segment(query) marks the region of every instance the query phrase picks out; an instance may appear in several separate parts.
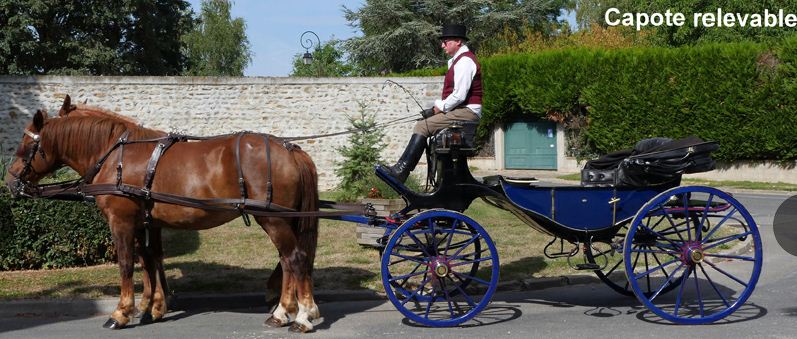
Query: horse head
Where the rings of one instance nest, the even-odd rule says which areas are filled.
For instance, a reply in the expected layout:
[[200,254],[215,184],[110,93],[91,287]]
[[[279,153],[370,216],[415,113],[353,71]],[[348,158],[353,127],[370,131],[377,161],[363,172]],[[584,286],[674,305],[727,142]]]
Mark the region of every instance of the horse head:
[[15,196],[23,192],[24,188],[28,185],[35,184],[44,177],[52,173],[63,165],[56,158],[51,152],[52,144],[45,134],[42,133],[46,126],[49,118],[47,112],[42,110],[37,110],[32,121],[25,129],[22,138],[15,154],[15,159],[8,168],[5,180],[6,184]]

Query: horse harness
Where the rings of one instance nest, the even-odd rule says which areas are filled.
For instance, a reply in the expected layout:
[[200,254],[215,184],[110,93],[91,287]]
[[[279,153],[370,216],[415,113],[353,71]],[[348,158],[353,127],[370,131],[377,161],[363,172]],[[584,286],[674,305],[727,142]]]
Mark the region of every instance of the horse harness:
[[[207,137],[191,136],[171,133],[161,138],[137,140],[129,140],[129,130],[125,131],[117,141],[83,177],[70,181],[40,185],[33,185],[21,179],[32,170],[32,161],[38,151],[44,159],[44,153],[40,146],[41,136],[24,130],[35,142],[27,157],[22,172],[14,176],[16,180],[13,188],[15,195],[29,197],[81,201],[93,201],[96,195],[114,195],[142,199],[143,205],[146,246],[149,246],[149,232],[153,220],[151,212],[155,202],[164,203],[215,211],[236,211],[240,213],[246,226],[252,225],[248,215],[271,217],[326,217],[359,214],[376,216],[372,206],[357,204],[344,204],[328,201],[319,200],[319,208],[334,209],[334,211],[299,211],[272,202],[273,193],[270,138],[276,138],[271,135],[244,131],[236,133],[235,154],[240,198],[218,198],[202,199],[152,191],[153,182],[160,159],[170,147],[179,142],[200,141],[232,136],[232,134]],[[257,200],[249,199],[240,156],[240,140],[248,133],[264,137],[267,169],[266,196],[265,200]],[[142,187],[133,186],[122,182],[124,146],[139,143],[156,143],[147,164]],[[93,184],[93,180],[110,156],[117,148],[119,149],[115,184],[109,183]],[[300,147],[278,137],[286,149],[290,150]]]

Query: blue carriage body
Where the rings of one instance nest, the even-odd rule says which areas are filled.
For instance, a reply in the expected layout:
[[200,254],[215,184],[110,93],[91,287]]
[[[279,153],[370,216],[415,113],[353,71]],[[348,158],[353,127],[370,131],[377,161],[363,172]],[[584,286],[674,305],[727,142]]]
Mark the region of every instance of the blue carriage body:
[[501,180],[501,187],[507,198],[511,203],[528,213],[535,213],[562,227],[574,230],[589,231],[595,231],[607,229],[631,219],[646,202],[669,187],[649,188],[640,189],[604,187],[520,185],[510,183],[505,180]]

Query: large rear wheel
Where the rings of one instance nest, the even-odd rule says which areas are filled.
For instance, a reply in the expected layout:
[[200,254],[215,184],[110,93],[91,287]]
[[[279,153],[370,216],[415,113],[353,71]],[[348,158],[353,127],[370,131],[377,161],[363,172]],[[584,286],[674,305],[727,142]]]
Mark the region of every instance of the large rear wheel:
[[[692,324],[710,323],[728,316],[745,303],[753,291],[760,275],[762,264],[762,245],[757,225],[746,209],[735,199],[728,194],[714,188],[698,186],[675,187],[658,195],[642,207],[631,223],[625,241],[623,257],[626,275],[632,290],[639,300],[650,310],[664,319],[677,323]],[[652,266],[634,265],[636,258],[652,254],[662,255],[662,262]],[[642,237],[649,238],[648,246],[644,248],[634,247],[635,242]],[[679,284],[676,292],[664,295],[664,289],[675,283]],[[662,275],[657,272],[667,269],[668,275]],[[647,283],[648,280],[657,280],[656,284]]]

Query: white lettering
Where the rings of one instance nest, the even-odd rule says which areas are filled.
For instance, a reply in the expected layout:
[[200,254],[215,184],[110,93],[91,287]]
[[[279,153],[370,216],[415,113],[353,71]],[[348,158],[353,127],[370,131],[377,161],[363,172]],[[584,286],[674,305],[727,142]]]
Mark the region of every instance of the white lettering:
[[797,15],[793,14],[788,14],[787,16],[786,14],[785,23],[786,27],[788,27],[792,28],[796,26],[797,26]]
[[752,14],[751,17],[750,27],[762,27],[762,18],[760,14]]
[[738,15],[738,18],[739,24],[741,27],[745,27],[747,21],[749,16],[749,14],[745,14],[742,16],[743,15]]
[[620,23],[620,21],[613,21],[609,18],[611,13],[618,14],[620,13],[619,9],[615,8],[609,8],[605,13],[604,21],[610,26],[618,26]]
[[714,27],[716,21],[713,13],[704,13],[702,19],[702,23],[704,27]]
[[723,25],[727,27],[733,27],[735,26],[735,22],[736,16],[732,13],[725,13],[723,16]]
[[776,27],[778,22],[778,20],[777,15],[769,13],[768,9],[765,9],[764,13],[765,21],[765,27]]
[[[675,13],[673,16],[673,21],[672,21],[675,26],[683,26],[685,22],[685,15],[682,13]],[[669,13],[669,9],[667,12]]]
[[660,26],[665,23],[665,19],[663,15],[659,13],[653,13],[651,16],[650,21],[653,26]]

